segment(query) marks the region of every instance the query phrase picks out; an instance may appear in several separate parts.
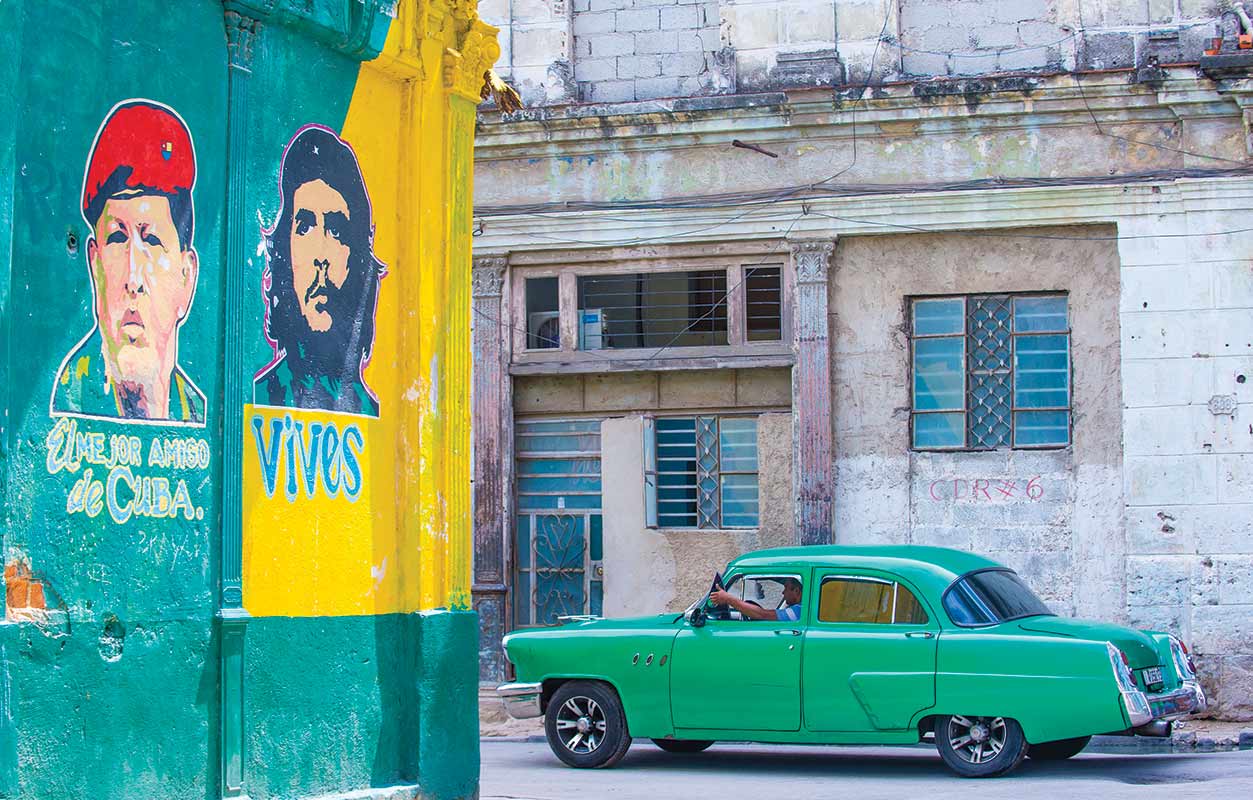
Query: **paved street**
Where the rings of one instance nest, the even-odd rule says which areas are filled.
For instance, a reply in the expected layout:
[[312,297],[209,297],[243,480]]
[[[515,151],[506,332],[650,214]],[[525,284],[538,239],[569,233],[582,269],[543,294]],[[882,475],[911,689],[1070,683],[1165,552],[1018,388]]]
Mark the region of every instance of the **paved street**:
[[1253,797],[1253,751],[1156,755],[1083,754],[1064,763],[1037,764],[1028,759],[1011,777],[990,781],[967,781],[952,776],[930,748],[864,748],[739,745],[716,746],[703,754],[682,756],[665,753],[646,741],[637,741],[619,766],[610,770],[573,770],[559,763],[545,744],[528,742],[487,742],[482,743],[481,800],[568,800],[574,798],[718,800],[736,798],[795,800],[834,798],[864,800],[915,798],[967,800],[971,797],[1058,800],[1142,798],[1226,798]]

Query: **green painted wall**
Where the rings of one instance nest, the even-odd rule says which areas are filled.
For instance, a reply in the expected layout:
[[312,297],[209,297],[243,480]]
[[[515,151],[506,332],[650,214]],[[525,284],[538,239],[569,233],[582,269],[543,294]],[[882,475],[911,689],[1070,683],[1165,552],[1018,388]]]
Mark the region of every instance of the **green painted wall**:
[[[254,43],[242,195],[248,212],[244,264],[226,265],[229,52],[220,0],[0,0],[0,84],[13,89],[0,99],[0,483],[5,596],[0,632],[0,798],[130,797],[205,798],[222,796],[221,607],[223,484],[241,477],[223,473],[223,409],[252,402],[251,372],[272,355],[262,333],[260,226],[278,211],[277,177],[284,146],[300,126],[316,122],[340,131],[358,78],[359,61],[335,50],[329,29],[341,23],[343,0],[280,1]],[[244,658],[243,789],[252,798],[299,797],[414,783],[430,798],[467,798],[477,791],[476,622],[472,612],[250,619],[246,625]],[[115,105],[130,98],[147,98],[177,111],[195,143],[194,241],[199,267],[193,302],[177,334],[177,364],[204,394],[204,425],[145,424],[135,419],[90,419],[54,414],[49,405],[61,366],[93,327],[94,296],[88,268],[91,231],[82,212],[83,173],[98,130]],[[191,504],[189,515],[113,517],[108,504],[109,450],[137,448],[130,476],[185,484]],[[243,328],[244,395],[224,398],[227,324]],[[245,313],[227,320],[224,301],[231,269],[244,271]],[[152,449],[177,438],[208,461],[167,465]],[[104,452],[66,459],[70,427]],[[123,484],[113,496],[124,507],[132,498]],[[374,31],[373,50],[381,48],[386,26]],[[311,10],[304,20],[291,19],[306,4]]]

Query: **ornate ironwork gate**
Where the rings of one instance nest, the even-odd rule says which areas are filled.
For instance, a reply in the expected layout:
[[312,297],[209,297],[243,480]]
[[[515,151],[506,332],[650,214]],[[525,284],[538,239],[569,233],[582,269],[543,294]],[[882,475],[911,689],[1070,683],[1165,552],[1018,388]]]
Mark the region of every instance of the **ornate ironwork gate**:
[[515,526],[513,600],[515,626],[555,624],[559,616],[601,612],[603,591],[601,486],[600,420],[546,420],[517,423],[515,438],[517,514]]

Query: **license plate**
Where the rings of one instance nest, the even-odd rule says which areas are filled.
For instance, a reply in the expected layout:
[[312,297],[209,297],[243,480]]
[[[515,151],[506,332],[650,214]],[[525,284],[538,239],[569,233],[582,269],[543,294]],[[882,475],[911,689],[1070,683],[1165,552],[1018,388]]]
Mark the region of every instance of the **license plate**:
[[1145,682],[1148,685],[1159,683],[1163,681],[1162,667],[1152,667],[1143,670],[1142,674]]

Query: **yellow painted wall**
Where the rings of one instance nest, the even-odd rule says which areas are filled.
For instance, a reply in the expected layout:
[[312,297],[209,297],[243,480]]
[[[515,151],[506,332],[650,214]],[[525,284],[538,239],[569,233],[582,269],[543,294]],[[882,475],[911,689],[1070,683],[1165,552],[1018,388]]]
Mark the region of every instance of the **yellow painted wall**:
[[[381,57],[362,65],[341,136],[354,149],[372,202],[376,255],[388,268],[379,288],[373,355],[364,372],[365,383],[379,396],[379,418],[313,410],[247,406],[245,412],[243,587],[245,609],[253,616],[305,616],[376,614],[470,606],[469,336],[473,121],[483,74],[499,55],[495,29],[479,21],[472,2],[402,0]],[[360,491],[354,499],[346,490],[355,477],[349,464],[316,476],[311,497],[303,470],[297,468],[295,497],[289,498],[287,452],[282,450],[272,493],[267,490],[253,420],[268,435],[288,417],[307,435],[311,422],[335,426],[338,437],[359,430],[361,448],[347,457],[360,465]],[[333,497],[319,477],[348,480]]]

